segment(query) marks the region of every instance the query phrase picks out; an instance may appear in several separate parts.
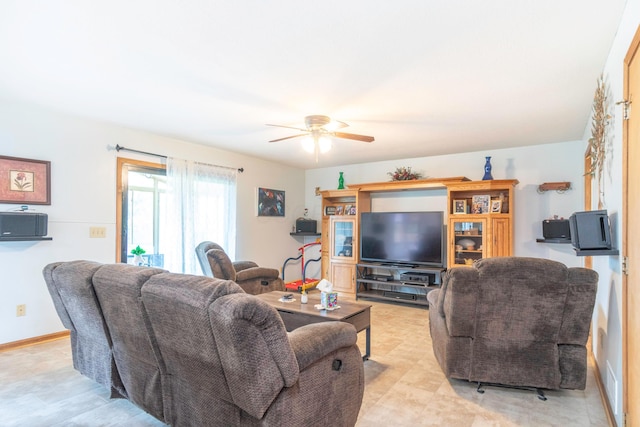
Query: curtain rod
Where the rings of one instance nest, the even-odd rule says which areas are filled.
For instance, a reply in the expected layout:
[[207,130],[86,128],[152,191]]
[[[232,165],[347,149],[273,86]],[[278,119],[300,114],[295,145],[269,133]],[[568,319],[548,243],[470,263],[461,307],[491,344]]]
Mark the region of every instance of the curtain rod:
[[[164,155],[148,152],[132,149],[121,146],[117,144],[115,147],[116,151],[126,151],[153,156],[154,156],[166,159],[167,157],[168,156]],[[231,169],[235,169],[234,168],[226,166],[217,165],[213,165],[213,166]],[[244,172],[244,168],[240,167],[242,168],[237,168],[237,171],[241,173]]]

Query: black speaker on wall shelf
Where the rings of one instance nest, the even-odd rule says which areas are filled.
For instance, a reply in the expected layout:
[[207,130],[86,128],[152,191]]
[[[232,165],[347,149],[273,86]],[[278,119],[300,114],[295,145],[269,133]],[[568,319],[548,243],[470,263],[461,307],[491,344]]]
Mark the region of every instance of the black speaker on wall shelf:
[[33,237],[39,237],[46,236],[48,225],[48,217],[46,213],[32,212],[0,212],[0,238]]

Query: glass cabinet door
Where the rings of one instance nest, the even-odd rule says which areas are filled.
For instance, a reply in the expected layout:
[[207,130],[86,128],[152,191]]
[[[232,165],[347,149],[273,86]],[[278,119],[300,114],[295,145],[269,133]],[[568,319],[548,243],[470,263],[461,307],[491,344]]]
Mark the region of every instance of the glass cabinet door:
[[485,239],[486,219],[472,219],[462,220],[452,219],[450,225],[450,229],[453,235],[452,239],[450,239],[449,258],[449,266],[464,265],[471,265],[475,261],[484,258],[487,249]]
[[349,260],[355,260],[355,219],[347,219],[331,218],[331,223],[332,231],[331,235],[332,239],[331,246],[331,257]]

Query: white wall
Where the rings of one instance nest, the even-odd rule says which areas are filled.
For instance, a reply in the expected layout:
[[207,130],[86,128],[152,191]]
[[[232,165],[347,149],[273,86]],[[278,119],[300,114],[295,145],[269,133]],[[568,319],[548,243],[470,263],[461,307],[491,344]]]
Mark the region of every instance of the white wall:
[[[583,167],[584,141],[569,142],[453,155],[417,158],[329,168],[306,170],[306,200],[312,217],[320,220],[321,197],[315,195],[315,186],[324,190],[337,188],[337,181],[340,170],[344,173],[346,185],[360,183],[389,181],[388,173],[401,166],[410,166],[414,172],[421,172],[426,178],[437,178],[465,176],[473,180],[481,180],[484,173],[485,156],[491,156],[493,179],[519,179],[515,192],[516,213],[515,218],[515,255],[552,258],[571,266],[581,266],[583,262],[568,244],[555,244],[537,243],[536,238],[542,238],[542,220],[556,215],[567,218],[573,212],[583,210]],[[372,209],[380,211],[401,210],[446,210],[446,190],[414,191],[379,194],[372,201]],[[554,192],[538,193],[537,188],[543,182],[570,181],[572,189],[562,194]]]
[[[623,354],[622,339],[622,299],[621,256],[593,257],[593,267],[600,275],[593,325],[593,339],[594,353],[599,371],[607,390],[607,394],[618,425],[624,425],[622,403],[623,381],[622,358]],[[624,14],[604,68],[604,75],[609,85],[612,117],[610,135],[611,150],[607,152],[607,157],[604,177],[604,208],[608,211],[612,229],[612,242],[616,248],[621,249],[622,241],[622,169],[623,153],[622,128],[623,124],[621,107],[613,104],[623,99],[623,63],[633,37],[640,24],[640,0],[628,0]],[[596,182],[594,182],[593,209],[597,208]],[[591,136],[590,123],[585,129],[585,141]]]
[[[244,167],[245,172],[238,175],[237,242],[236,259],[251,259],[262,265],[280,268],[284,260],[296,252],[300,243],[289,235],[293,222],[303,213],[304,195],[304,174],[302,170],[174,139],[56,113],[28,105],[0,99],[0,155],[51,161],[52,202],[50,206],[30,206],[49,215],[49,234],[54,240],[37,242],[0,242],[0,343],[6,343],[63,330],[48,294],[41,272],[43,267],[50,262],[78,259],[114,262],[116,250],[115,246],[116,156],[155,161],[159,158],[114,151],[115,144],[140,150],[234,167]],[[258,186],[284,190],[286,199],[286,218],[256,217],[256,190]],[[102,226],[107,228],[107,239],[89,239],[90,226]],[[26,317],[16,317],[17,304],[27,304]],[[0,204],[0,210],[14,210],[20,205]]]

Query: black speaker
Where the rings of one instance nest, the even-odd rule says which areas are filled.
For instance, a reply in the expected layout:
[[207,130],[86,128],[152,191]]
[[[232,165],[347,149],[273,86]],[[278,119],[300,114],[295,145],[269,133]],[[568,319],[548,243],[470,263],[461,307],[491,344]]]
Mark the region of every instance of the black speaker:
[[317,233],[317,224],[316,220],[314,220],[303,218],[298,218],[296,221],[296,233]]
[[47,214],[30,212],[0,212],[0,237],[39,237],[46,236],[47,232],[48,218]]
[[598,210],[594,211],[575,212],[569,219],[572,246],[577,249],[611,249],[611,242],[609,218],[606,210]]
[[571,236],[569,220],[561,219],[563,220],[543,220],[542,223],[543,235],[544,239],[570,240]]

